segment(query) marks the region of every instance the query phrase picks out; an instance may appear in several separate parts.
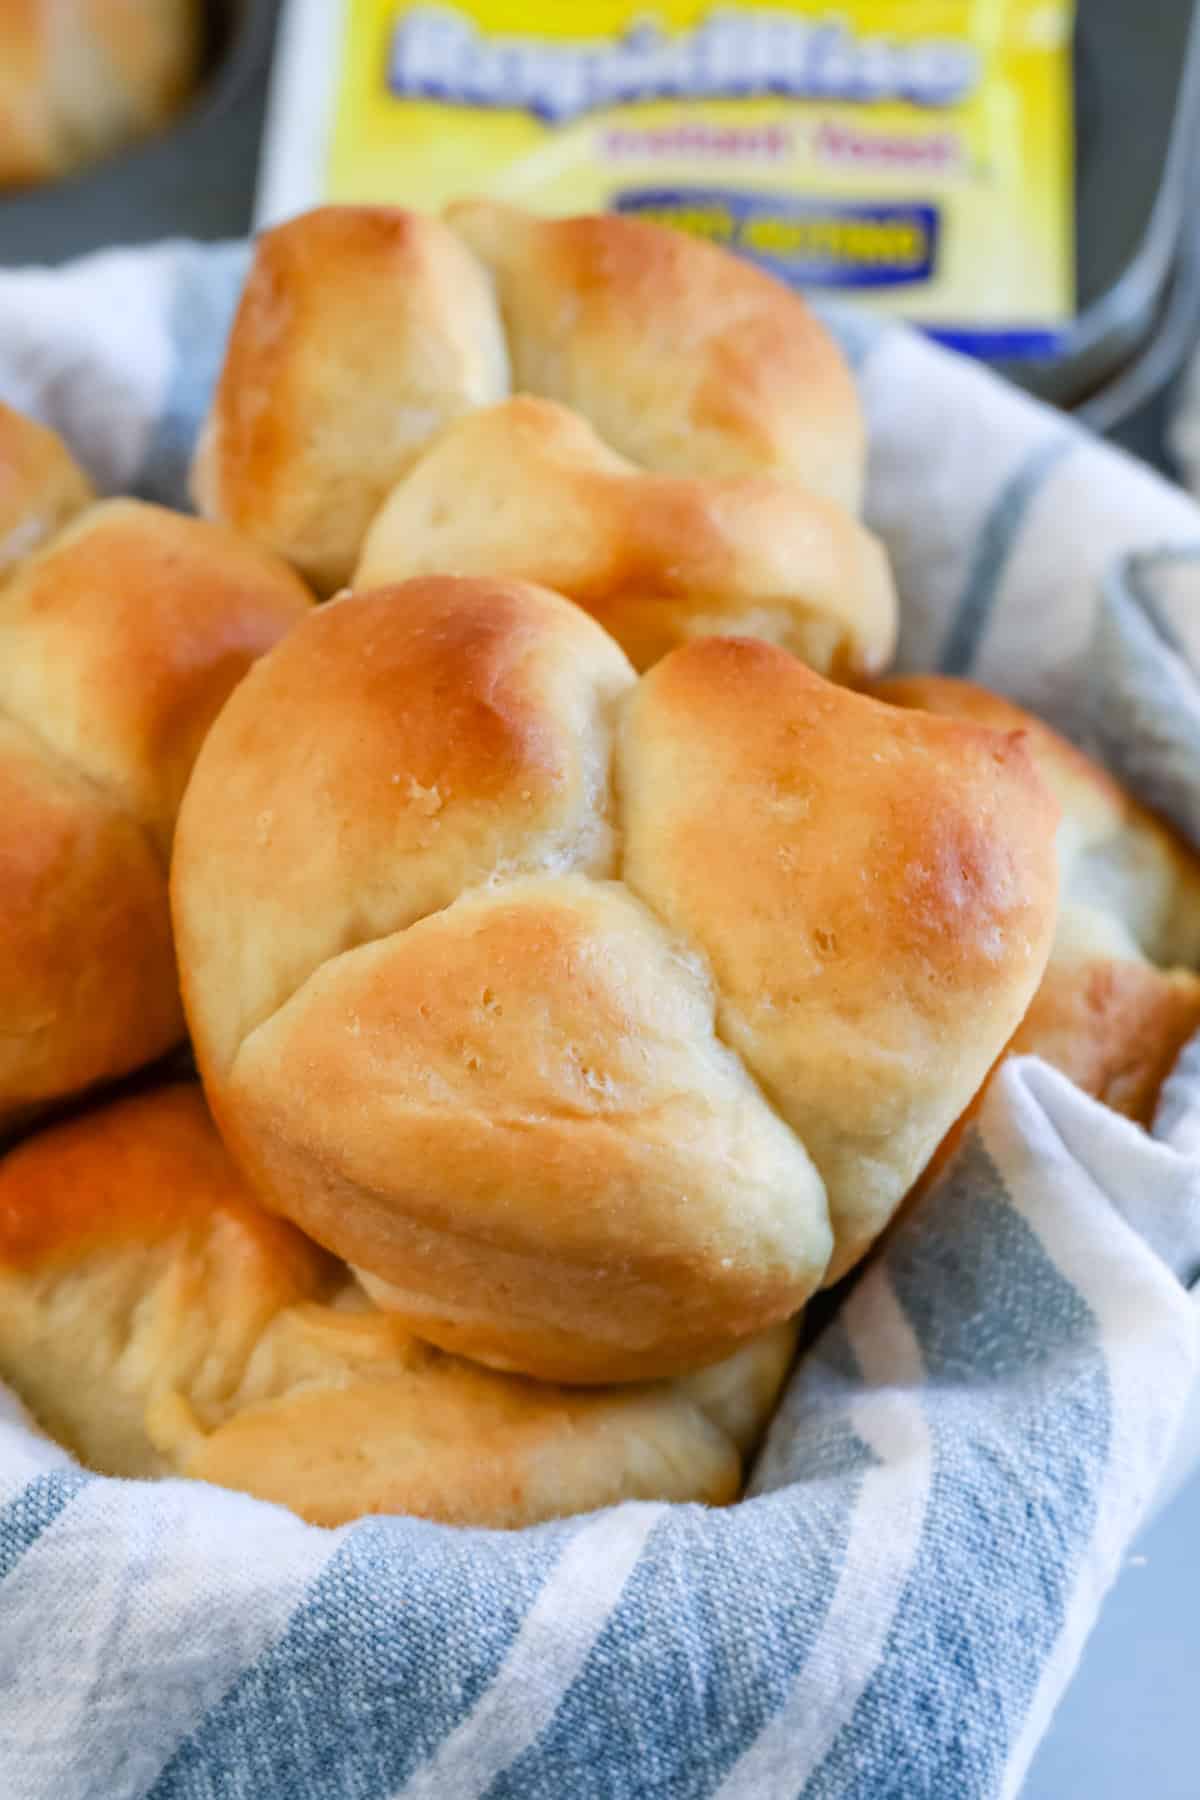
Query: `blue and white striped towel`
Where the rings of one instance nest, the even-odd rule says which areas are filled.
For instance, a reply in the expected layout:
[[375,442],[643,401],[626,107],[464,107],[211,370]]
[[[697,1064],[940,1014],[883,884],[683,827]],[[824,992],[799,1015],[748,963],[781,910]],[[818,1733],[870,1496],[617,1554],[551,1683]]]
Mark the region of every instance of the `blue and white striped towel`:
[[[796,1374],[745,1503],[726,1512],[639,1504],[510,1536],[390,1518],[325,1533],[248,1498],[177,1481],[145,1486],[93,1478],[33,1432],[11,1404],[0,1419],[0,1794],[7,1800],[583,1800],[969,1797],[1014,1794],[1128,1542],[1163,1481],[1196,1447],[1184,1428],[1197,1371],[1200,1315],[1187,1290],[1200,1268],[1200,1045],[1168,1084],[1153,1138],[1106,1112],[1036,1061],[1009,1063],[941,1185],[857,1287]],[[1200,842],[1200,511],[1152,475],[907,332],[837,320],[862,386],[871,427],[870,521],[889,546],[903,598],[903,663],[970,673],[1011,693],[1086,741]],[[172,247],[0,278],[0,394],[62,428],[104,485],[180,501],[186,456],[216,365],[246,252]]]

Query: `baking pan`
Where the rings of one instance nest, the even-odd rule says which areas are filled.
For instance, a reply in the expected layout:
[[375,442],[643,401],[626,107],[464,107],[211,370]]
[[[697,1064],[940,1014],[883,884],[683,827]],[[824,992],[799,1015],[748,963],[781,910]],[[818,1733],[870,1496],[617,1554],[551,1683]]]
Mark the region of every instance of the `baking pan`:
[[1107,429],[1148,397],[1148,382],[1168,378],[1197,330],[1194,279],[1184,269],[1188,240],[1196,233],[1200,176],[1200,10],[1194,0],[1154,0],[1141,6],[1126,0],[1080,0],[1075,37],[1077,316],[1060,353],[1047,363],[998,364],[1026,389],[1063,407],[1083,411],[1098,428]]
[[199,89],[177,120],[161,133],[61,181],[0,195],[0,265],[53,264],[98,248],[182,237],[211,241],[243,236],[249,231],[278,0],[209,0],[206,71]]

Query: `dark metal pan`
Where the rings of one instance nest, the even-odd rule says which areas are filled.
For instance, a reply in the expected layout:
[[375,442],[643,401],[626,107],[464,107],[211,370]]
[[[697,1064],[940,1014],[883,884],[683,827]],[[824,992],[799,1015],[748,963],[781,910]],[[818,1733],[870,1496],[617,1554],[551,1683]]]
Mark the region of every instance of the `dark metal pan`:
[[210,241],[243,236],[249,231],[278,0],[208,0],[208,38],[205,79],[179,120],[157,136],[60,181],[0,195],[0,265],[53,264],[94,249],[181,237]]
[[1157,0],[1141,7],[1126,0],[1080,0],[1075,40],[1077,316],[1061,352],[1051,362],[1007,365],[1004,371],[1035,394],[1083,414],[1104,430],[1147,398],[1147,383],[1169,379],[1200,325],[1194,306],[1195,283],[1186,267],[1200,198],[1200,12],[1194,0]]

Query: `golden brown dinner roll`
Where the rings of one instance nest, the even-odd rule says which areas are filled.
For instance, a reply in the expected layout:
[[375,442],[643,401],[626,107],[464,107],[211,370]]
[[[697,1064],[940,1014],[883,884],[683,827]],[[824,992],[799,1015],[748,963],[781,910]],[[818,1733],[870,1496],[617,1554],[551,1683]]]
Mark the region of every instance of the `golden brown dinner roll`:
[[0,1163],[0,1370],[47,1430],[100,1472],[126,1476],[193,1475],[285,1504],[316,1524],[335,1525],[371,1512],[407,1512],[463,1524],[519,1526],[632,1498],[730,1502],[780,1389],[796,1339],[792,1326],[781,1326],[724,1363],[674,1386],[578,1393],[480,1369],[416,1342],[398,1321],[372,1307],[344,1269],[286,1223],[260,1210],[226,1155],[195,1086],[175,1086],[108,1106],[29,1140]]
[[39,737],[0,716],[0,1135],[46,1099],[70,1093],[158,1054],[182,1036],[163,864],[139,825],[75,770],[47,751]]
[[278,227],[259,238],[210,413],[198,446],[192,484],[197,506],[288,558],[324,594],[348,581],[369,521],[385,496],[439,428],[462,412],[498,399],[507,389],[507,358],[489,281],[459,239],[439,220],[384,207],[325,207]]
[[91,501],[93,494],[89,481],[56,434],[34,420],[0,403],[0,579]]
[[927,719],[910,735],[895,711],[829,686],[774,648],[744,640],[710,639],[668,658],[641,681],[618,740],[616,782],[623,799],[624,880],[667,924],[705,952],[722,998],[720,1030],[803,1142],[826,1182],[836,1243],[828,1279],[838,1279],[866,1250],[957,1111],[949,1096],[973,1094],[1025,1008],[1044,969],[1055,917],[1054,806],[1018,738],[984,730],[938,735],[951,721]]
[[438,577],[342,599],[310,617],[242,684],[205,742],[182,809],[172,879],[184,993],[198,1058],[225,1139],[264,1200],[358,1267],[373,1293],[419,1335],[460,1353],[550,1379],[597,1382],[682,1371],[793,1314],[826,1274],[862,1253],[1009,1038],[1040,978],[1054,922],[1054,808],[1019,742],[978,727],[902,714],[822,681],[784,651],[745,640],[704,639],[670,655],[641,682],[597,624],[557,595],[527,585]]
[[873,691],[892,704],[975,721],[1002,730],[1023,732],[1041,773],[1059,801],[1062,820],[1059,835],[1062,901],[1054,944],[1043,981],[1010,1043],[1011,1052],[1041,1055],[1096,1098],[1141,1124],[1150,1124],[1160,1089],[1184,1043],[1200,1026],[1200,859],[1173,831],[1125,793],[1112,777],[1042,722],[1005,699],[965,681],[927,675],[886,680]]
[[651,470],[695,476],[774,475],[793,478],[850,510],[860,503],[865,453],[864,427],[853,381],[839,350],[797,293],[747,262],[720,248],[654,224],[612,214],[548,220],[495,201],[479,199],[451,205],[445,216],[494,279],[510,348],[513,388],[555,399],[583,415],[614,450]]
[[0,591],[0,1129],[40,1105],[134,1068],[165,1051],[183,1035],[168,916],[166,872],[176,810],[200,741],[224,700],[252,662],[308,610],[309,596],[289,568],[221,528],[134,501],[109,501],[90,508],[16,571]]
[[353,585],[360,589],[430,573],[515,577],[548,585],[591,612],[642,670],[688,637],[739,630],[781,644],[821,672],[849,680],[882,669],[895,646],[896,602],[888,563],[877,541],[845,510],[797,484],[770,477],[694,478],[646,473],[604,445],[582,418],[549,401],[522,396],[470,414],[445,429],[390,495],[368,533]]
[[312,601],[301,581],[280,562],[226,529],[133,499],[103,501],[65,529],[45,550],[24,563],[0,596],[0,704],[136,818],[166,855],[178,804],[199,744],[223,701],[252,661],[304,615]]
[[50,179],[116,150],[166,122],[175,113],[197,76],[204,24],[199,0],[6,0],[0,11],[0,187]]
[[[880,600],[881,572],[854,528],[820,498],[852,509],[860,496],[864,457],[863,424],[852,380],[834,343],[795,293],[732,256],[656,226],[611,216],[549,222],[485,201],[452,208],[448,223],[384,207],[330,207],[297,218],[260,239],[197,456],[192,485],[199,506],[288,557],[324,594],[349,581],[369,522],[385,497],[445,425],[518,389],[563,403],[585,418],[612,451],[660,474],[709,479],[767,477],[799,483],[785,550],[760,549],[759,572],[791,571],[782,595],[755,593],[755,602],[796,604],[794,556],[802,541],[818,604],[853,591],[857,557],[867,592],[853,596],[852,614],[869,637]],[[725,568],[724,538],[781,531],[782,500],[739,498],[737,520],[717,521],[734,504],[718,490],[709,506],[691,502],[712,547],[695,561],[693,579]],[[630,558],[661,568],[671,532],[652,550],[639,525]],[[528,496],[515,530],[545,535],[534,495]],[[845,629],[845,597],[832,603],[834,636]],[[554,497],[562,510],[571,503],[562,481]]]

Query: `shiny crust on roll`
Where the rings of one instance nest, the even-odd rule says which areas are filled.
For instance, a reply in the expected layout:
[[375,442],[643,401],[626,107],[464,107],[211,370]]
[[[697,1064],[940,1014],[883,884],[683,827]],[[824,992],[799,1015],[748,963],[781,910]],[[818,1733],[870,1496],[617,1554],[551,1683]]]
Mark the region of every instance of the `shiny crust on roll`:
[[184,1034],[169,924],[167,866],[178,804],[203,736],[228,694],[254,660],[306,612],[311,599],[289,568],[221,528],[134,501],[110,501],[85,511],[9,577],[0,594],[0,1131],[47,1103],[133,1069],[170,1049]]
[[738,632],[776,643],[837,679],[852,680],[885,668],[894,647],[897,599],[881,545],[844,508],[793,482],[769,476],[697,477],[648,473],[608,448],[581,417],[552,402],[522,396],[468,415],[444,431],[389,497],[371,525],[352,583],[360,590],[425,574],[444,573],[530,580],[560,592],[593,614],[641,670],[690,637]]
[[1040,980],[1055,920],[1054,807],[1019,740],[975,726],[905,714],[827,683],[781,649],[746,640],[704,638],[664,658],[642,681],[595,622],[555,594],[522,584],[437,577],[338,601],[306,620],[235,693],[202,750],[181,814],[172,895],[185,1000],[202,1074],[224,1136],[261,1197],[351,1264],[412,1331],[451,1350],[547,1379],[599,1382],[684,1371],[793,1314],[818,1285],[864,1252],[1011,1035]]
[[1044,723],[1008,701],[968,682],[933,676],[913,676],[881,682],[873,692],[890,703],[1022,733],[1045,781],[1058,798],[1062,817],[1058,841],[1063,898],[1053,948],[1043,981],[1009,1045],[1012,1054],[1039,1054],[1104,1104],[1144,1125],[1150,1125],[1162,1085],[1184,1044],[1200,1027],[1200,858],[1164,823],[1136,802],[1111,776]]
[[800,297],[779,281],[725,250],[644,221],[610,215],[545,220],[508,205],[480,198],[449,206],[445,217],[493,278],[508,338],[514,391],[543,395],[582,413],[614,451],[658,472],[722,477],[761,474],[789,477],[852,511],[861,503],[866,436],[852,376],[831,338]]
[[444,221],[380,207],[321,208],[260,239],[196,460],[192,487],[202,512],[233,524],[289,559],[324,593],[432,572],[511,576],[552,586],[595,613],[640,668],[687,638],[738,628],[781,643],[836,678],[866,678],[885,667],[895,635],[896,598],[881,549],[855,519],[864,473],[864,428],[854,384],[838,348],[798,295],[736,257],[649,223],[608,216],[546,221],[489,201],[452,206]]
[[328,207],[278,227],[259,238],[209,416],[200,438],[192,476],[193,495],[202,513],[231,525],[289,560],[322,595],[347,582],[373,512],[437,430],[464,411],[500,399],[509,386],[505,346],[488,279],[457,236],[438,220],[383,207]]

